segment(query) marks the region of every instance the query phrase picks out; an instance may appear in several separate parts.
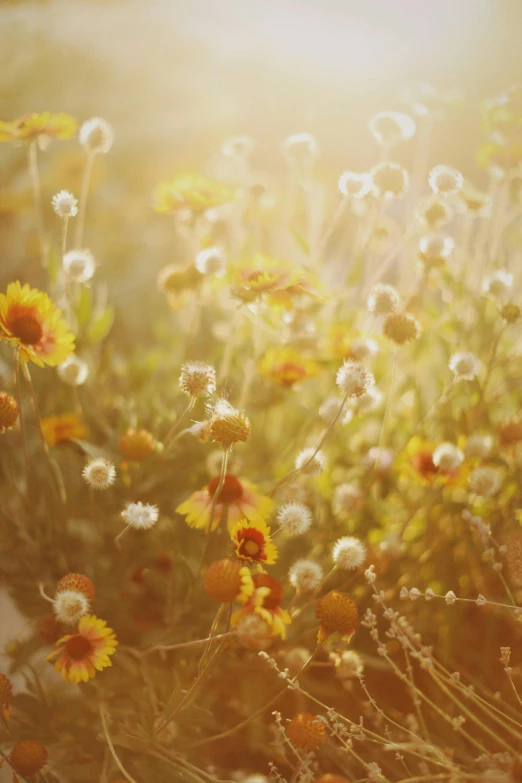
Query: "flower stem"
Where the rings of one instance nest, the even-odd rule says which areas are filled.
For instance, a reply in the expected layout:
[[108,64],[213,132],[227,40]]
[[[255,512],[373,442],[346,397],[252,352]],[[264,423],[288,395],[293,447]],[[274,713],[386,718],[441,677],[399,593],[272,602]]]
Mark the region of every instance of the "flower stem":
[[111,754],[116,765],[120,771],[130,783],[138,783],[128,772],[123,765],[116,752],[112,741],[108,731],[107,720],[104,706],[99,701],[98,706],[102,725],[103,733]]
[[77,248],[81,248],[83,241],[87,202],[90,182],[93,168],[95,154],[92,152],[88,152],[81,186],[79,205],[78,221],[76,225],[75,242]]
[[20,364],[21,360],[19,351],[16,351],[15,358],[15,372],[16,384],[17,400],[18,404],[24,456],[27,491],[28,499],[30,496],[30,464],[27,446],[25,422],[24,418],[21,392],[20,369]]
[[48,263],[46,241],[45,242],[44,227],[40,182],[38,169],[37,152],[36,142],[31,142],[28,147],[28,165],[29,173],[32,185],[36,219],[37,231],[39,239],[42,267],[47,267]]

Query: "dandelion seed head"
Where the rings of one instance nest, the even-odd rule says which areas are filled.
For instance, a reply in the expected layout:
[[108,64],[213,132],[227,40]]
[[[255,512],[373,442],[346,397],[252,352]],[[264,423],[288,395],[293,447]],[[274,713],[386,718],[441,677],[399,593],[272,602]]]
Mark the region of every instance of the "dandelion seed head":
[[491,454],[493,446],[493,438],[491,435],[473,434],[468,437],[465,445],[464,450],[467,457],[476,458],[486,458]]
[[285,158],[289,161],[302,163],[311,162],[317,157],[319,150],[316,139],[309,133],[305,132],[289,135],[282,144],[281,151]]
[[399,164],[390,162],[383,162],[374,166],[370,172],[373,193],[376,197],[381,199],[390,198],[402,198],[408,190],[409,184],[409,176],[407,171]]
[[354,570],[358,568],[364,563],[366,556],[366,547],[358,538],[351,536],[344,536],[336,541],[332,550],[332,558],[336,566],[344,570]]
[[70,356],[63,362],[57,366],[57,372],[60,379],[65,383],[71,386],[79,386],[84,384],[87,379],[89,373],[89,369],[86,362],[73,354]]
[[472,471],[469,478],[469,482],[471,491],[479,496],[490,497],[494,495],[499,491],[501,484],[501,475],[499,470],[488,466],[481,466]]
[[266,650],[273,644],[274,638],[271,627],[265,619],[257,614],[253,613],[242,617],[235,627],[238,643],[243,647],[249,650],[256,651]]
[[342,515],[355,510],[360,506],[362,498],[362,493],[359,487],[352,483],[344,483],[337,486],[334,491],[332,506],[335,515]]
[[383,328],[383,334],[398,345],[402,345],[420,338],[421,330],[418,322],[410,313],[391,313],[385,320]]
[[70,281],[78,283],[88,283],[92,278],[96,269],[96,263],[93,254],[87,249],[74,249],[67,252],[63,257],[63,266],[65,274]]
[[330,660],[334,663],[336,676],[341,680],[348,680],[360,677],[363,672],[364,668],[360,655],[355,650],[344,650],[338,653],[334,652],[330,653]]
[[114,139],[114,132],[112,126],[104,119],[95,117],[84,122],[80,129],[79,136],[80,144],[89,152],[95,154],[105,154],[109,152],[112,146]]
[[182,367],[179,382],[181,390],[190,397],[196,397],[213,394],[216,388],[216,373],[214,367],[202,362],[193,361],[185,363]]
[[297,502],[289,502],[278,509],[277,516],[277,520],[282,531],[290,537],[301,535],[308,531],[312,523],[312,514],[309,508],[304,504]]
[[421,237],[419,241],[419,254],[422,261],[428,266],[440,266],[446,263],[451,257],[454,251],[455,245],[453,238],[441,232],[432,232]]
[[378,408],[383,403],[383,395],[381,391],[374,387],[370,387],[365,393],[358,397],[351,400],[351,406],[354,411],[360,414],[369,412]]
[[116,476],[116,470],[114,464],[107,460],[102,458],[97,458],[88,462],[83,469],[82,474],[83,478],[92,489],[99,490],[103,490],[114,484]]
[[295,647],[285,651],[283,661],[285,666],[288,668],[291,674],[297,674],[303,667],[309,659],[311,654],[309,649],[302,647]]
[[319,414],[322,419],[327,422],[331,422],[339,412],[342,402],[338,397],[328,397],[322,404],[319,409]]
[[305,593],[312,592],[320,583],[323,577],[323,569],[319,564],[311,560],[305,559],[300,559],[291,566],[289,572],[289,580],[291,585],[300,592]]
[[338,185],[339,190],[343,195],[354,199],[358,199],[362,198],[370,192],[372,184],[369,174],[365,173],[358,173],[349,171],[345,171],[339,176]]
[[372,372],[359,362],[348,360],[343,365],[338,371],[336,377],[336,381],[337,385],[342,392],[350,397],[359,397],[366,393],[370,387],[374,386],[375,380]]
[[481,364],[477,357],[473,353],[465,351],[455,352],[450,358],[449,365],[449,368],[454,374],[457,379],[472,380],[477,377],[481,368]]
[[382,111],[375,115],[370,121],[368,126],[371,133],[379,144],[386,147],[389,147],[401,141],[407,140],[413,137],[416,131],[416,123],[410,116],[402,112],[388,111]]
[[75,625],[81,617],[89,612],[90,604],[88,599],[82,592],[70,590],[65,590],[57,593],[53,603],[53,610],[57,620],[68,625]]
[[397,311],[401,302],[399,294],[393,286],[386,284],[377,284],[371,289],[368,299],[367,306],[370,313],[377,316],[382,315],[388,315]]
[[223,250],[216,246],[212,246],[199,251],[195,260],[195,265],[199,273],[203,275],[219,277],[225,273],[226,269],[226,256]]
[[379,347],[376,341],[371,338],[362,337],[360,338],[355,338],[350,345],[350,357],[355,360],[360,361],[364,361],[372,358],[377,355],[379,351]]
[[66,190],[61,190],[52,197],[52,206],[55,213],[62,219],[73,217],[77,215],[78,211],[78,201],[73,194]]
[[224,398],[220,398],[211,405],[207,406],[208,411],[210,415],[209,424],[209,433],[212,440],[220,444],[223,449],[227,450],[233,445],[239,442],[245,442],[249,439],[251,431],[251,426],[250,421],[244,412],[240,411],[235,408]]
[[315,448],[310,447],[304,449],[297,455],[295,463],[295,468],[308,475],[318,475],[326,469],[327,462],[326,457],[322,451],[320,450],[315,453]]
[[462,451],[453,444],[448,442],[446,442],[439,445],[434,451],[432,457],[433,462],[441,471],[450,473],[458,469],[464,460],[464,455]]
[[459,193],[463,186],[464,182],[462,174],[454,168],[446,165],[438,165],[431,169],[428,178],[429,185],[433,192],[437,194],[451,195]]
[[150,529],[158,521],[159,511],[157,506],[150,504],[145,504],[140,501],[136,503],[129,503],[121,513],[122,517],[126,523],[135,529],[142,530]]

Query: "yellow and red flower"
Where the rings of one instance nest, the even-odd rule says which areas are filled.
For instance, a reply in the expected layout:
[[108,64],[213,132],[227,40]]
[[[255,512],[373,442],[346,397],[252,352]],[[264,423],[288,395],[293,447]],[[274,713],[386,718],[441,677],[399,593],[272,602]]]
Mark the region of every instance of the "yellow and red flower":
[[294,298],[304,295],[316,297],[320,295],[320,288],[318,280],[310,271],[292,265],[288,262],[258,253],[236,265],[230,265],[228,272],[228,282],[230,283],[232,295],[244,302],[252,302],[265,296],[270,305],[286,308],[290,306]]
[[271,565],[276,561],[278,554],[277,548],[273,543],[270,534],[270,529],[263,520],[255,521],[243,519],[234,526],[231,531],[231,537],[233,545],[234,553],[239,559],[247,561],[251,563],[259,563],[267,565]]
[[79,416],[75,413],[66,413],[53,416],[46,417],[41,420],[41,429],[46,442],[49,446],[54,447],[61,443],[69,441],[75,438],[84,438],[87,434],[87,428]]
[[466,461],[458,469],[451,471],[444,471],[434,463],[433,456],[438,444],[434,442],[425,440],[415,435],[408,443],[404,452],[397,459],[396,466],[402,476],[408,480],[427,485],[442,486],[450,485],[455,486],[465,486],[470,470],[470,462]]
[[61,316],[61,312],[46,294],[27,285],[22,286],[18,281],[8,284],[6,294],[0,294],[0,339],[8,340],[20,350],[21,358],[26,362],[31,361],[40,366],[56,366],[61,363],[74,352],[74,336]]
[[291,388],[294,384],[315,376],[320,370],[319,364],[312,359],[303,357],[300,352],[288,346],[282,346],[269,349],[260,360],[259,369],[262,374],[278,383],[285,388]]
[[61,673],[64,680],[75,683],[84,682],[96,676],[96,671],[100,671],[107,667],[112,665],[110,658],[115,652],[118,643],[112,629],[108,627],[106,622],[92,615],[85,615],[80,619],[77,633],[63,636],[57,643],[57,649],[47,656],[47,661],[55,658],[54,667],[56,671]]
[[238,600],[244,605],[232,615],[231,622],[233,626],[242,619],[252,613],[256,614],[263,618],[272,629],[273,634],[279,636],[284,639],[286,635],[286,625],[291,624],[291,618],[288,612],[281,608],[282,594],[282,589],[279,581],[270,575],[263,572],[255,574],[251,577],[254,589],[252,595],[244,597],[240,596]]
[[[227,507],[227,520],[230,532],[238,521],[245,518],[252,522],[262,522],[270,516],[273,506],[273,501],[269,498],[259,494],[256,490],[256,486],[243,479],[227,474],[222,488],[219,493],[213,515],[212,530],[217,528],[223,515],[225,507]],[[206,529],[208,524],[211,505],[220,482],[220,477],[214,477],[203,489],[194,493],[186,500],[177,507],[176,512],[185,516],[188,526],[199,529]]]
[[0,122],[0,142],[27,142],[38,141],[41,146],[45,146],[54,138],[63,140],[70,139],[74,136],[78,127],[77,119],[66,113],[52,113],[47,111],[42,113],[30,113],[22,116],[15,121]]
[[172,181],[159,183],[155,189],[153,194],[154,210],[160,213],[174,213],[184,210],[189,210],[193,213],[198,214],[210,209],[216,208],[237,199],[238,195],[237,191],[221,184],[202,175],[185,174],[175,177]]

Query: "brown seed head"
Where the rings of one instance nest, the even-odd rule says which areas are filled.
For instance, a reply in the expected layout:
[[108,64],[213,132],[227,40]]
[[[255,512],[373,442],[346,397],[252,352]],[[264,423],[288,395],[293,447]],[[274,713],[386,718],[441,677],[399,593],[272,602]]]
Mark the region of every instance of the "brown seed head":
[[29,776],[33,775],[41,769],[47,761],[48,755],[46,748],[38,740],[24,740],[17,743],[14,747],[9,756],[9,761],[13,769],[19,774],[23,776]]
[[222,559],[211,563],[206,572],[204,578],[204,588],[208,595],[215,601],[221,603],[227,603],[232,602],[236,599],[240,592],[241,586],[241,577],[240,573],[242,565],[239,562],[226,559]]
[[398,345],[401,345],[419,338],[420,334],[420,327],[416,319],[408,313],[391,313],[386,319],[383,328],[383,332],[387,337]]
[[321,640],[332,633],[351,634],[354,630],[358,615],[357,608],[352,599],[345,593],[335,590],[328,593],[318,600],[315,614],[321,625],[319,636]]
[[522,314],[521,310],[519,306],[513,303],[508,303],[502,308],[501,313],[502,318],[509,324],[513,324],[519,321]]
[[82,593],[90,601],[92,601],[95,595],[95,589],[91,579],[84,575],[75,573],[69,573],[60,579],[56,588],[56,594],[67,590],[76,591]]
[[129,429],[125,434],[121,436],[119,443],[119,448],[124,458],[130,461],[139,462],[144,461],[155,453],[156,449],[156,443],[151,433],[144,429]]
[[516,415],[515,417],[511,417],[502,421],[498,424],[497,431],[499,440],[502,446],[510,446],[515,444],[522,440],[522,417]]
[[18,406],[16,400],[11,395],[6,392],[0,392],[0,434],[13,427],[16,423],[18,418],[19,412]]
[[326,728],[324,722],[312,714],[304,713],[296,716],[289,722],[286,728],[286,732],[289,740],[296,747],[305,750],[312,750],[318,748],[324,742],[326,735]]
[[219,443],[222,448],[226,450],[236,443],[247,441],[250,435],[251,429],[251,425],[249,419],[243,412],[236,409],[225,401],[221,400],[213,407],[212,415],[209,424],[209,432],[211,439],[215,442]]

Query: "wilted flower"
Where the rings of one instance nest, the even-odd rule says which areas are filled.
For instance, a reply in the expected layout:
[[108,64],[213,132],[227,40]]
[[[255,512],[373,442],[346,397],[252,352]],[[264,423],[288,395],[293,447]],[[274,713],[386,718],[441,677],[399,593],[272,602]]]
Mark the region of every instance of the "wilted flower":
[[441,193],[446,195],[455,194],[461,190],[464,181],[461,173],[454,168],[444,165],[436,165],[430,172],[428,178],[429,185],[434,193]]
[[67,252],[63,257],[63,267],[66,275],[69,280],[78,283],[84,283],[89,282],[92,278],[96,269],[96,265],[94,257],[90,250],[84,249],[74,249]]
[[332,557],[336,566],[345,570],[353,570],[358,568],[364,563],[366,556],[366,547],[359,539],[352,536],[346,536],[337,540],[332,551]]
[[114,138],[114,132],[112,127],[106,120],[99,118],[93,118],[83,123],[80,129],[79,140],[82,146],[89,152],[93,154],[104,154],[109,152],[112,146]]
[[55,212],[60,218],[65,219],[76,216],[78,212],[78,206],[77,208],[78,200],[68,191],[62,190],[53,196],[52,201],[52,206]]
[[213,405],[209,407],[210,418],[209,423],[209,433],[212,440],[218,443],[225,450],[229,449],[234,444],[247,441],[250,436],[251,430],[251,425],[249,420],[245,413],[236,409],[225,398],[220,398]]

